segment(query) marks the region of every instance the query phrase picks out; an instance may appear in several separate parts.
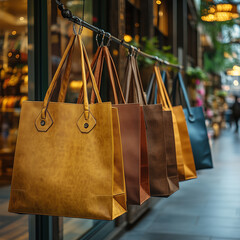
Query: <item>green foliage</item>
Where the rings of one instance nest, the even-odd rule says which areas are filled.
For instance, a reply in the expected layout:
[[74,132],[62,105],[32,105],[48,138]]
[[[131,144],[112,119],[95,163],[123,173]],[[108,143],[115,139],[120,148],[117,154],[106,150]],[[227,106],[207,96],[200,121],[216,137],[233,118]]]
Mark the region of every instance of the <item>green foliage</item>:
[[216,96],[224,98],[228,95],[227,92],[223,91],[224,90],[220,90],[216,92]]
[[[132,41],[131,44],[138,48],[139,48],[144,52],[151,55],[156,56],[173,64],[178,64],[177,58],[170,52],[171,50],[171,46],[163,46],[161,51],[160,48],[159,43],[157,37],[154,37],[150,39],[146,38],[148,37],[143,37],[140,42],[141,42],[141,44],[135,41]],[[139,55],[138,59],[139,65],[143,67],[147,67],[152,65],[156,62],[155,61],[145,57]]]
[[194,68],[192,67],[188,67],[186,72],[187,76],[188,76],[192,79],[207,80],[207,76],[205,72],[199,67]]

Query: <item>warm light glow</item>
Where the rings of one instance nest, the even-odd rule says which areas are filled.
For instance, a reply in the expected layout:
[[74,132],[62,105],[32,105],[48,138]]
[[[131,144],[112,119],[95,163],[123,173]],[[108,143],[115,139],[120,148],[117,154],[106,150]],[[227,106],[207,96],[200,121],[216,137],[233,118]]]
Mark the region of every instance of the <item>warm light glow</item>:
[[233,5],[231,4],[217,4],[216,7],[217,11],[222,12],[231,12],[233,8]]
[[83,82],[81,81],[71,81],[70,84],[70,89],[75,90],[80,90],[83,84]]
[[12,52],[9,52],[8,55],[8,57],[12,57]]
[[223,90],[228,91],[230,90],[230,86],[226,85],[223,85],[222,88]]
[[224,57],[227,58],[231,58],[230,54],[228,52],[224,52]]
[[161,3],[161,1],[160,0],[156,0],[156,4],[160,5]]
[[135,23],[135,27],[138,28],[139,27],[139,23]]
[[212,14],[208,14],[207,16],[203,16],[201,17],[202,21],[212,22],[217,20],[216,19],[214,15]]
[[215,4],[217,5],[212,5],[208,10],[206,9],[203,10],[203,13],[201,17],[202,21],[212,22],[215,21],[223,22],[224,21],[228,21],[239,17],[239,14],[237,10],[237,5],[231,4]]
[[18,54],[16,54],[15,58],[18,59],[19,59],[20,55]]
[[16,30],[12,31],[12,35],[16,35],[16,31],[14,31]]
[[232,13],[226,12],[217,12],[215,13],[216,19],[216,21],[223,22],[224,21],[228,21],[232,19],[231,14]]
[[215,13],[216,9],[215,10],[215,6],[211,6],[209,9],[208,13],[212,14]]
[[24,17],[20,17],[19,20],[22,21],[24,20]]
[[237,87],[238,85],[239,87],[239,83],[238,80],[234,80],[233,83],[233,85]]
[[238,71],[240,71],[240,66],[234,65],[233,68],[233,70]]
[[227,75],[232,76],[240,76],[240,66],[235,65],[234,67],[233,65],[233,68],[231,70],[227,71]]
[[162,17],[163,15],[163,11],[159,11],[159,16]]
[[132,37],[129,35],[124,35],[124,41],[127,42],[131,42],[132,41]]
[[113,50],[113,55],[116,56],[118,56],[118,50],[116,49]]
[[235,52],[233,52],[232,55],[233,58],[237,58],[237,53]]

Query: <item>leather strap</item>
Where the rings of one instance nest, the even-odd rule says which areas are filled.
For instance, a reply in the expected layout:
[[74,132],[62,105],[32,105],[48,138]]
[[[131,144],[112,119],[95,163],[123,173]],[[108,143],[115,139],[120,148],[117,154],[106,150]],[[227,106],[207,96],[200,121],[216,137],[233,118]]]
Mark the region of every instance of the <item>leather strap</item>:
[[147,103],[143,87],[141,78],[139,69],[138,66],[137,59],[136,57],[134,58],[135,68],[137,72],[137,79],[139,83],[140,90],[142,101],[143,99],[143,104],[146,105],[147,105]]
[[151,101],[153,93],[153,85],[155,85],[155,73],[153,72],[151,76],[151,78],[148,86],[147,93],[147,103],[149,104],[153,103]]
[[98,88],[97,83],[96,84],[95,78],[92,71],[89,59],[88,58],[85,46],[83,45],[84,56],[87,66],[88,70],[90,74],[90,78],[92,82],[94,92],[97,98],[98,103],[102,103],[102,102]]
[[[104,60],[104,56],[102,47],[100,47],[100,49],[98,57],[96,59],[94,73],[95,78],[97,85],[97,86],[100,92],[101,85],[101,81],[99,81],[100,76],[101,77],[103,69]],[[91,98],[91,103],[94,103],[95,101],[95,97],[96,97],[94,92],[92,89]]]
[[106,48],[108,51],[108,55],[111,61],[113,72],[114,70],[114,74],[116,78],[118,87],[120,92],[121,99],[124,104],[126,103],[125,100],[124,96],[120,82],[117,72],[116,67],[114,63],[113,59],[107,47]]
[[[158,92],[158,86],[156,80],[155,81],[156,76],[155,72],[153,72],[151,78],[148,88],[147,93],[147,102],[148,104],[152,103],[153,104],[157,104]],[[167,92],[168,94],[167,84],[168,82],[166,76],[166,72],[167,71],[163,70],[161,76],[162,76],[162,80],[165,86]]]
[[[133,100],[142,105],[147,105],[147,102],[144,93],[140,75],[137,62],[136,57],[129,55],[127,64],[126,77],[126,85],[125,98],[127,103],[129,102],[130,98],[130,91],[132,90],[134,96],[135,91],[136,93],[136,98],[138,98]],[[131,87],[133,88],[135,89],[131,89]],[[133,79],[133,83],[132,81]]]
[[125,95],[125,99],[128,104],[130,100],[130,88],[132,75],[131,64],[131,57],[129,54],[127,61],[127,65],[125,75],[126,73],[126,80]]
[[48,89],[43,102],[43,106],[41,114],[41,118],[44,119],[46,118],[46,113],[49,102],[52,96],[54,90],[56,86],[57,81],[60,74],[62,68],[70,50],[74,42],[76,36],[74,35],[72,35],[68,44],[65,50],[61,60],[55,73],[51,83]]
[[[179,71],[175,79],[174,78],[173,87],[172,93],[173,99],[173,104],[176,105],[176,95],[177,87],[177,83],[178,81],[180,85],[179,88],[181,88],[181,89],[183,93],[184,98],[186,105],[189,116],[192,117],[194,116],[193,111],[192,113],[191,107],[188,96],[187,91],[185,87],[185,85],[180,71]],[[181,103],[182,104],[183,104],[182,100]]]
[[[125,103],[126,103],[124,97],[121,86],[120,82],[115,65],[111,55],[107,46],[104,46],[102,47],[103,55],[99,55],[98,58],[96,67],[95,71],[94,71],[97,84],[100,90],[101,83],[101,79],[103,68],[104,59],[106,61],[107,67],[112,88],[113,92],[114,99],[114,103],[117,104],[119,103],[118,98],[115,82],[116,79],[122,102]],[[93,102],[95,101],[95,97],[92,93],[92,96],[91,101]]]
[[161,102],[163,106],[163,108],[169,109],[172,110],[172,105],[171,103],[165,87],[161,76],[160,70],[158,66],[154,66],[154,70],[156,74],[156,78],[158,86],[159,92],[158,90],[158,95]]
[[[80,49],[81,60],[82,78],[83,84],[84,104],[84,115],[85,119],[89,119],[89,106],[87,94],[87,86],[86,77],[85,62],[86,64],[93,84],[93,88],[97,97],[98,102],[102,103],[100,96],[91,68],[87,55],[86,50],[82,42],[80,35],[77,35],[77,37]],[[76,37],[74,34],[70,39],[70,40],[64,53],[56,72],[55,73],[52,81],[48,89],[43,102],[43,107],[41,113],[41,119],[45,119],[48,105],[53,92],[56,86],[57,80],[64,63]]]
[[[95,54],[91,64],[91,69],[93,70],[95,67],[98,56],[100,53],[101,47],[98,47],[98,48]],[[81,87],[79,95],[77,102],[78,103],[82,103],[83,99],[83,92]],[[88,71],[87,80],[87,84],[89,80],[89,73]]]

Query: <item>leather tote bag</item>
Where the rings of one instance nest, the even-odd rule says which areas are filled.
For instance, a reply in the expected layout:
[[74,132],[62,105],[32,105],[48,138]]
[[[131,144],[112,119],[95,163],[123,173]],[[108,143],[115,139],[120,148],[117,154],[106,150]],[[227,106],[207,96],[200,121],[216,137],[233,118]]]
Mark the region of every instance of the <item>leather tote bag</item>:
[[[28,101],[23,103],[20,119],[19,131],[16,149],[9,206],[9,212],[43,215],[86,218],[92,219],[111,220],[126,212],[126,195],[119,122],[117,109],[112,107],[112,103],[102,103],[90,66],[85,49],[80,36],[72,36],[46,94],[43,102]],[[57,102],[49,102],[58,79],[59,74],[74,42],[77,37],[80,48],[84,100],[84,104],[76,104]],[[98,104],[89,104],[87,94],[85,63],[88,68],[98,101]]]
[[165,109],[169,110],[172,112],[174,131],[175,138],[176,154],[178,167],[179,179],[181,181],[192,179],[197,177],[196,172],[190,141],[187,129],[186,121],[181,107],[176,108],[172,106],[161,76],[159,67],[155,66],[155,72],[159,89],[159,99],[162,103]]
[[[176,154],[175,146],[174,133],[173,126],[172,115],[171,111],[165,111],[167,110],[163,111],[163,121],[164,129],[163,127],[165,152],[167,165],[167,178],[169,185],[169,194],[165,195],[166,196],[164,197],[169,196],[175,192],[179,189],[179,180],[177,167]],[[157,104],[157,83],[155,78],[156,76],[155,72],[153,72],[148,88],[147,93],[147,100],[148,104],[152,103]]]
[[[127,204],[132,205],[140,205],[148,199],[150,198],[149,176],[148,161],[147,151],[146,132],[142,110],[139,104],[126,104],[123,94],[119,79],[114,62],[107,46],[99,47],[99,52],[97,51],[92,64],[97,85],[100,90],[103,66],[104,62],[106,63],[113,94],[114,101],[115,105],[113,106],[118,108],[122,143],[123,155],[125,173],[127,196]],[[92,93],[91,101],[95,103],[95,95],[93,90]],[[118,95],[120,95],[120,102],[124,104],[119,104]],[[119,87],[117,92],[116,84]]]
[[[182,91],[186,106],[184,112],[187,123],[188,130],[192,148],[195,164],[197,170],[202,169],[213,168],[212,156],[208,138],[207,131],[205,123],[205,119],[202,107],[191,107],[190,104],[187,93],[181,73],[179,71],[173,83],[173,104],[176,105],[176,97],[177,89]],[[183,99],[180,99],[183,105]],[[181,96],[181,94],[178,95]]]
[[146,127],[147,136],[148,152],[149,164],[150,184],[150,188],[151,196],[159,196],[166,197],[170,195],[178,189],[178,184],[176,188],[172,188],[171,180],[168,179],[167,168],[167,159],[166,157],[164,136],[163,132],[164,128],[162,107],[161,104],[151,105],[147,105],[146,99],[144,94],[140,76],[136,58],[135,56],[130,55],[128,58],[128,63],[126,83],[126,101],[128,102],[129,100],[140,103],[143,107],[144,116]]

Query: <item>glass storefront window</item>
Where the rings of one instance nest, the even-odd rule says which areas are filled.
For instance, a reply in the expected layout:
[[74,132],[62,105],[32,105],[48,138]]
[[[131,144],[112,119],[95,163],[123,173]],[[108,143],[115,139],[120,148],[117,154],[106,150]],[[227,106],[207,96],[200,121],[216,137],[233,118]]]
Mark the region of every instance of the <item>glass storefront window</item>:
[[10,193],[10,187],[16,142],[18,130],[18,124],[22,102],[28,99],[28,67],[27,63],[28,57],[27,12],[27,0],[6,0],[4,1],[0,1],[0,220],[0,239],[28,239],[28,216],[22,215],[11,214],[7,212]]
[[153,21],[154,25],[163,35],[168,36],[168,12],[167,1],[161,1],[161,4],[157,4],[157,0],[156,3],[154,0],[153,5],[153,14],[154,16]]

